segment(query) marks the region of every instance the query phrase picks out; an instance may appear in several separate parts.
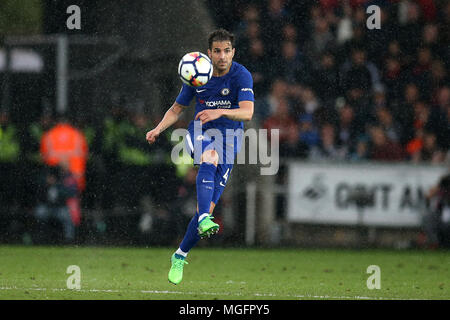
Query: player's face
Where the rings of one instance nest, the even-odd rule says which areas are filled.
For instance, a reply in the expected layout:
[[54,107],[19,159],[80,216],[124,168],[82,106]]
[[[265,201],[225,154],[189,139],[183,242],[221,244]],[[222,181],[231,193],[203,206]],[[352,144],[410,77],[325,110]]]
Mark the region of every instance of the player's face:
[[235,50],[232,46],[230,41],[214,41],[212,44],[211,49],[208,49],[208,54],[211,59],[214,69],[214,75],[223,75],[228,71],[231,66],[233,57],[234,57]]

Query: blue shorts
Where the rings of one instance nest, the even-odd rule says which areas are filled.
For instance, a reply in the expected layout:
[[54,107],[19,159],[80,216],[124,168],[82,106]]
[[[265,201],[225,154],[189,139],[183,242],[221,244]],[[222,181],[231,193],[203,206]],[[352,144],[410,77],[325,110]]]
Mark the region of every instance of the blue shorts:
[[230,144],[224,136],[220,137],[218,131],[216,135],[210,134],[209,130],[201,130],[198,132],[194,132],[194,127],[190,125],[188,129],[189,132],[186,136],[185,140],[187,149],[194,160],[194,165],[200,165],[200,158],[203,152],[210,150],[215,150],[219,155],[219,161],[215,177],[215,188],[212,201],[216,205],[226,185],[232,170],[238,147],[236,140]]

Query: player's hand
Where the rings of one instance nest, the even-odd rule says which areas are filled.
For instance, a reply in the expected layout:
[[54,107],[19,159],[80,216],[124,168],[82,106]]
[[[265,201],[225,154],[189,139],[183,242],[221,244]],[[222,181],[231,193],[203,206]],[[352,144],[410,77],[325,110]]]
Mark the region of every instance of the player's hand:
[[200,120],[202,124],[204,124],[210,121],[217,119],[222,116],[222,110],[220,109],[209,109],[201,111],[196,115],[195,120]]
[[150,145],[151,144],[154,143],[160,134],[160,133],[159,129],[156,128],[146,133],[146,139]]

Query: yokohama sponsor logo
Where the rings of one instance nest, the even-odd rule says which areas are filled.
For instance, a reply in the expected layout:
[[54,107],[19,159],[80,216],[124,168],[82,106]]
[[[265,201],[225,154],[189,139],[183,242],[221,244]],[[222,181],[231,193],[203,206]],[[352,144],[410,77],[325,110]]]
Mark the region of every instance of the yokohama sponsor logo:
[[215,101],[206,101],[205,103],[207,107],[228,108],[232,107],[231,106],[231,101],[227,100],[217,100]]

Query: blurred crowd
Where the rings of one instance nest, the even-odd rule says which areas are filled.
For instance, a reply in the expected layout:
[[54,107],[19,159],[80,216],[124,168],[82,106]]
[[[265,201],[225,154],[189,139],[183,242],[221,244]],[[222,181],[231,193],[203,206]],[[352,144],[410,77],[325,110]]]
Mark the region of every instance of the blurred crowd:
[[[266,1],[251,1],[244,5],[239,1],[231,1],[226,4],[215,3],[215,10],[226,12],[236,18],[224,23],[236,34],[236,60],[246,66],[253,75],[256,100],[255,107],[256,126],[280,131],[280,155],[286,157],[298,157],[316,160],[338,160],[410,161],[416,163],[442,163],[449,160],[450,126],[450,84],[449,80],[450,34],[450,2],[435,0],[401,0],[397,1],[331,0],[305,1],[270,0]],[[371,15],[365,11],[370,4],[380,7],[380,29],[368,29],[367,20]]]
[[[441,164],[450,161],[450,76],[448,72],[450,61],[450,2],[446,0],[379,0],[375,1],[353,0],[307,0],[227,1],[211,0],[211,13],[218,25],[232,31],[236,37],[236,61],[246,66],[253,76],[255,97],[255,115],[250,125],[260,128],[280,130],[280,157],[285,158],[340,161],[379,161]],[[156,125],[160,119],[153,119],[145,113],[120,103],[106,108],[109,112],[99,123],[92,121],[87,113],[69,115],[70,119],[59,119],[49,110],[43,110],[42,114],[31,122],[15,124],[8,109],[0,112],[0,213],[24,212],[41,222],[53,217],[62,224],[65,239],[73,239],[73,227],[80,225],[80,207],[98,212],[91,218],[95,231],[103,232],[108,219],[113,218],[115,212],[139,212],[138,233],[148,235],[147,242],[168,243],[183,234],[184,230],[163,232],[174,220],[184,219],[188,221],[195,209],[195,168],[189,165],[176,165],[171,160],[171,152],[175,142],[170,140],[171,129],[160,136],[158,143],[150,147],[145,139],[145,132]],[[49,131],[65,125],[70,134],[77,137],[68,149],[59,150],[56,143],[48,142]],[[373,4],[380,8],[380,29],[369,29],[366,23],[369,16],[365,8]],[[24,220],[5,228],[10,235],[21,234],[18,230],[28,223]],[[0,227],[8,221],[2,218]],[[176,124],[185,128],[186,122]],[[133,223],[127,218],[123,223]]]
[[[98,233],[104,232],[107,224],[113,220],[116,212],[120,217],[128,214],[127,223],[131,223],[130,217],[151,213],[153,228],[172,225],[172,219],[183,210],[173,206],[173,202],[178,196],[178,188],[184,185],[185,177],[194,166],[188,164],[174,165],[171,160],[172,143],[169,131],[160,136],[158,143],[150,147],[144,137],[147,130],[156,124],[147,114],[130,108],[114,106],[101,123],[86,120],[82,115],[58,115],[50,110],[45,110],[40,117],[29,123],[19,125],[11,121],[9,112],[0,110],[0,213],[4,218],[0,224],[1,238],[9,240],[18,235],[27,235],[33,238],[24,241],[43,242],[55,240],[51,225],[61,225],[61,241],[72,243],[75,239],[76,227],[88,227]],[[150,234],[151,226],[145,223],[135,223],[131,228],[141,228],[130,235],[130,226],[116,222],[109,224],[118,230],[108,230],[111,237],[116,233],[128,233],[124,237],[135,237],[134,241],[140,241],[140,235]],[[146,239],[157,243],[166,243],[179,235],[174,230],[169,237],[163,233],[157,233],[162,238]],[[95,213],[85,221],[87,210]]]

